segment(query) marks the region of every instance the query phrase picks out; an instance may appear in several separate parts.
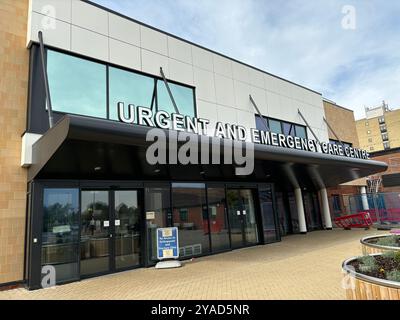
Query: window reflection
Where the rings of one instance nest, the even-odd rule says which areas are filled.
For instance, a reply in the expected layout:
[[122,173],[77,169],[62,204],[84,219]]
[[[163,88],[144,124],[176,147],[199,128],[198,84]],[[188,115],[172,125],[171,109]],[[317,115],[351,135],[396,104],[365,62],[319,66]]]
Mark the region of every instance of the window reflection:
[[281,122],[276,120],[269,119],[269,124],[271,132],[278,133],[278,134],[282,133],[282,131]]
[[82,207],[81,218],[81,275],[89,275],[109,271],[109,230],[110,226],[109,209],[109,195],[108,191],[82,191],[81,196]]
[[161,228],[168,227],[172,226],[171,221],[172,218],[170,214],[171,213],[170,204],[170,187],[150,187],[145,189],[146,217],[146,223],[148,238],[148,242],[147,246],[149,255],[148,262],[151,264],[157,262],[157,237],[156,232],[157,228]]
[[42,241],[42,265],[51,265],[55,267],[56,271],[56,279],[57,283],[64,281],[71,280],[79,278],[78,269],[79,226],[79,189],[44,189],[43,202],[43,218]]
[[53,51],[47,50],[47,69],[53,110],[68,113],[103,118],[107,118],[106,101],[106,66],[101,64]]
[[141,255],[140,230],[141,232],[140,218],[141,210],[138,204],[138,191],[115,191],[115,262],[117,270],[136,266],[140,265]]
[[137,106],[152,107],[152,99],[154,90],[155,82],[153,78],[111,67],[109,69],[109,92],[110,96],[109,105],[110,120],[118,120],[118,111],[117,106],[119,102],[124,102],[126,107],[129,104],[133,104]]
[[[208,206],[210,221],[211,243],[213,252],[227,250],[230,248],[229,231],[229,227],[227,218],[227,214],[225,200],[225,190],[222,186],[221,188],[208,188],[207,192],[208,198]],[[205,224],[206,230],[208,230],[208,224]]]
[[262,220],[263,224],[264,236],[264,243],[270,243],[278,241],[279,237],[278,236],[278,231],[275,224],[275,215],[272,196],[272,191],[270,187],[263,187],[259,189],[259,196],[261,207]]
[[296,136],[300,138],[307,139],[307,135],[306,128],[302,126],[297,125],[295,126]]
[[180,257],[187,257],[199,255],[207,253],[210,250],[208,228],[208,221],[206,197],[204,184],[177,183],[172,185],[173,226],[179,228]]
[[[194,94],[192,89],[187,87],[181,86],[172,83],[168,83],[180,113],[181,114],[186,116],[195,117]],[[157,80],[157,90],[158,110],[162,110],[167,112],[171,114],[176,113],[173,105],[167,90],[165,84],[162,80]]]

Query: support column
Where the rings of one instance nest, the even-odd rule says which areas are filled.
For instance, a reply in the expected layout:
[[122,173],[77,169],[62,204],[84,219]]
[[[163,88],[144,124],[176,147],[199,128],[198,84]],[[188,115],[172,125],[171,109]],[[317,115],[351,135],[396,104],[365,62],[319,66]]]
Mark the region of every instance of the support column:
[[366,187],[361,187],[360,190],[362,202],[363,208],[363,210],[367,210],[371,209],[369,207],[368,199],[367,196]]
[[329,202],[326,188],[322,188],[320,191],[321,205],[323,221],[327,230],[332,230],[332,221],[330,211]]
[[294,191],[298,214],[299,227],[300,231],[302,234],[306,234],[307,232],[306,222],[305,217],[304,207],[302,195],[302,192],[300,188],[296,188]]

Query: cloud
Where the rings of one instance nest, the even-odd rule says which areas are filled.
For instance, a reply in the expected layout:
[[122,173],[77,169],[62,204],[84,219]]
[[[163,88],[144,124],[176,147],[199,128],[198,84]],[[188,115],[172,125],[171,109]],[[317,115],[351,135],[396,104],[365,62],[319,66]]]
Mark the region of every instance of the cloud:
[[[400,2],[396,0],[354,0],[350,3],[346,0],[290,0],[286,1],[272,0],[162,0],[95,0],[100,4],[171,33],[262,69],[320,92],[327,98],[355,111],[356,119],[364,116],[364,106],[379,105],[385,98],[393,108],[400,106],[400,43],[399,39],[400,27],[398,20],[400,9]],[[343,10],[344,5],[353,5],[356,11],[356,30],[346,30],[342,28]]]

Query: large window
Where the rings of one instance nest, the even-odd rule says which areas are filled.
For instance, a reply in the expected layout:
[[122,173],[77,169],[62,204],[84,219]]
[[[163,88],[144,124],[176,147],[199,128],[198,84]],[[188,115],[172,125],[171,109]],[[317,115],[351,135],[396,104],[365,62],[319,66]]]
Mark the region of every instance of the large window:
[[[196,116],[195,111],[194,101],[193,94],[193,90],[187,87],[180,86],[175,84],[169,83],[170,88],[180,113],[186,116],[194,117]],[[162,110],[167,112],[171,114],[176,113],[172,102],[170,98],[167,90],[165,85],[163,81],[159,80],[157,86],[157,106],[158,110]]]
[[43,197],[43,217],[41,262],[42,266],[51,265],[56,269],[56,279],[57,283],[78,279],[79,277],[78,258],[79,236],[79,189],[45,189]]
[[47,67],[53,110],[65,113],[76,114],[101,118],[107,118],[106,83],[106,66],[101,64],[53,51],[48,50],[47,55]]
[[118,120],[118,111],[117,106],[119,102],[123,102],[126,106],[129,104],[133,104],[137,106],[143,106],[151,108],[152,106],[152,99],[154,90],[155,82],[153,78],[130,72],[116,68],[110,67],[109,70],[109,116],[111,120]]
[[275,242],[279,240],[279,232],[277,229],[275,221],[275,212],[273,202],[273,194],[272,190],[270,186],[264,186],[259,188],[259,197],[261,208],[261,212],[263,227],[264,239],[264,243],[271,243]]
[[[222,187],[211,187],[207,189],[209,217],[210,217],[209,227],[211,236],[211,243],[213,252],[215,252],[230,249],[229,226],[226,213],[225,193],[225,189],[222,185]],[[206,225],[207,230],[209,225]]]
[[305,126],[300,125],[285,121],[278,120],[265,117],[261,118],[260,116],[256,115],[256,127],[258,130],[267,131],[266,125],[267,123],[271,132],[277,133],[279,134],[283,134],[287,136],[293,136],[301,138],[307,139],[307,131]]
[[[205,185],[200,183],[173,183],[172,188],[173,226],[179,229],[180,256],[183,258],[209,253],[210,249],[210,240],[208,230],[208,217]],[[187,212],[184,216],[185,219],[182,220],[182,212]]]
[[[166,111],[171,114],[176,112],[163,80],[155,77],[144,75],[140,73],[110,66],[51,50],[47,50],[47,69],[53,110],[57,112],[80,115],[113,120],[118,120],[118,111],[117,106],[119,102],[123,102],[126,107],[125,112],[128,112],[128,104],[150,108],[154,111],[161,110]],[[180,114],[192,117],[196,116],[194,92],[193,88],[186,86],[168,82]],[[37,67],[36,72],[42,72]]]

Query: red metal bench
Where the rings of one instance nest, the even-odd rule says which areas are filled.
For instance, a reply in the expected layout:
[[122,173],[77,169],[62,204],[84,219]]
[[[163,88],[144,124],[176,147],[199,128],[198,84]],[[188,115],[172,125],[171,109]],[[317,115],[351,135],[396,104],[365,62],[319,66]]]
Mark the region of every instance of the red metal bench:
[[334,220],[336,225],[345,229],[358,228],[368,228],[372,226],[373,222],[368,212],[360,212],[356,214],[339,217]]

